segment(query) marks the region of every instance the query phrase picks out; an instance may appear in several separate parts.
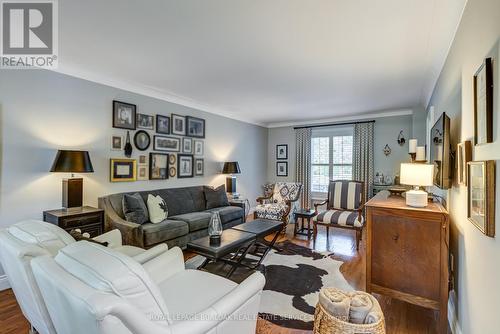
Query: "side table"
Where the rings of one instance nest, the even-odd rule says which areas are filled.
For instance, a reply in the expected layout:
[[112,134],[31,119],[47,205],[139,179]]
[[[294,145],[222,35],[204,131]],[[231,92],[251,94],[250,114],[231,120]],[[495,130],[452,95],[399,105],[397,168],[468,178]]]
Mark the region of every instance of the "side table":
[[84,206],[80,208],[62,209],[43,211],[43,220],[56,225],[62,228],[68,232],[75,229],[80,229],[82,233],[88,232],[92,238],[104,233],[104,210],[88,206]]
[[[312,230],[311,225],[311,220],[315,215],[315,210],[308,210],[302,209],[293,213],[294,215],[295,220],[294,231],[294,236],[299,235],[306,235],[310,240]],[[298,219],[300,218],[301,220],[301,226],[299,229],[299,223]],[[307,227],[305,227],[304,220],[308,221],[307,222]],[[303,231],[306,230],[306,232]]]

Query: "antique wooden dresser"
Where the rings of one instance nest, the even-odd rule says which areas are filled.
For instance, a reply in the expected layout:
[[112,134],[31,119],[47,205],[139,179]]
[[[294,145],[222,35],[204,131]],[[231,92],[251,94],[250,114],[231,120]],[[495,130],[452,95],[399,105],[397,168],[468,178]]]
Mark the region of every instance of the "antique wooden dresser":
[[386,191],[382,191],[366,203],[367,234],[366,291],[382,294],[414,304],[439,311],[439,333],[447,333],[447,314],[448,292],[449,221],[446,209],[438,202],[430,202],[426,208],[413,208],[405,205],[405,198],[392,196]]

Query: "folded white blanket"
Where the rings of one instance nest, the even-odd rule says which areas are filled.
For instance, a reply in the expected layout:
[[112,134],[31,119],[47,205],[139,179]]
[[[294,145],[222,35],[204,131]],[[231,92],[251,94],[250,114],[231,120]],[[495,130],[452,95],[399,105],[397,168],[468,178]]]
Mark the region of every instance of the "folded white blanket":
[[329,289],[322,289],[319,294],[319,301],[322,306],[329,314],[343,321],[349,321],[349,311],[351,302],[351,298],[348,293],[339,290]]
[[378,322],[383,317],[383,313],[377,300],[371,295],[365,292],[360,291],[350,292],[344,292],[337,289],[325,288],[320,291],[319,296],[319,302],[329,314],[341,320],[356,324],[370,324]]

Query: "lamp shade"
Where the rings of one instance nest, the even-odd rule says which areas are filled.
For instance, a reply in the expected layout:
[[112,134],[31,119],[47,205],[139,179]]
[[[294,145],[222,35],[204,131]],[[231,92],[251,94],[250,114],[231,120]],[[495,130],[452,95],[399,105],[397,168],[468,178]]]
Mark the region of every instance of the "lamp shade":
[[414,163],[402,163],[400,173],[400,183],[402,184],[416,186],[432,186],[433,184],[434,165],[430,164]]
[[223,168],[222,173],[225,174],[237,174],[241,173],[238,162],[237,161],[233,161],[231,162],[225,162]]
[[58,150],[51,169],[50,168],[50,172],[82,173],[89,173],[94,172],[88,151],[62,150]]

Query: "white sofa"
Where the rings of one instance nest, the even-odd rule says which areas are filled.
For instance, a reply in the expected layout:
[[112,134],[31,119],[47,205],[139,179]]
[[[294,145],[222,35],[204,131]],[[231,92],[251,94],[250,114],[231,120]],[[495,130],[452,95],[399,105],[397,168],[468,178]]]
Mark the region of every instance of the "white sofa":
[[54,258],[49,256],[38,257],[31,262],[34,274],[58,333],[87,334],[130,334],[189,334],[207,333],[216,334],[255,334],[257,316],[262,290],[266,281],[261,273],[254,273],[239,285],[224,278],[198,270],[185,270],[182,250],[176,246],[156,258],[141,265],[127,256],[105,247],[84,241],[80,241],[64,247]]
[[[42,255],[55,256],[60,249],[76,242],[71,235],[57,226],[46,222],[34,220],[27,220],[10,226],[0,231],[0,260],[23,313],[32,326],[41,334],[56,334],[54,327],[32,273],[30,263],[32,259]],[[144,263],[167,251],[168,247],[163,244],[146,251],[138,247],[122,246],[121,235],[118,230],[114,230],[93,239],[109,243],[109,247],[132,257],[140,263]]]

